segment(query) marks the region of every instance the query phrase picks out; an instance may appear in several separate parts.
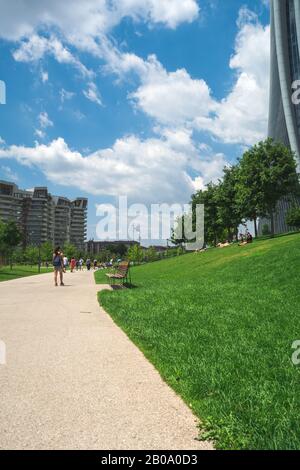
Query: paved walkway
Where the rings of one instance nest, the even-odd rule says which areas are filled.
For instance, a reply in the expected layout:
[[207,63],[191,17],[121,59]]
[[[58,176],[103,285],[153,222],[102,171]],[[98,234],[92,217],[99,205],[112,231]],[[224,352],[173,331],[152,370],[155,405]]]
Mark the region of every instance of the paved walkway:
[[188,408],[162,380],[157,372],[104,311],[100,309],[95,294],[100,287],[94,284],[93,273],[66,274],[66,287],[53,288],[52,274],[37,276],[0,283],[0,339],[6,343],[7,361],[6,366],[0,365],[0,449],[106,449],[110,450],[153,449],[201,449],[210,448],[209,444],[196,441],[198,433],[196,420]]

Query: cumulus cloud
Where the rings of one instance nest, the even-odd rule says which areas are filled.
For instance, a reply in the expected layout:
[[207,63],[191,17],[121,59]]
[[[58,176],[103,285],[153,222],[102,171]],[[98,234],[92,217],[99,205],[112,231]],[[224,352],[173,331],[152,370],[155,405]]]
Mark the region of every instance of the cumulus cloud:
[[86,68],[62,43],[59,39],[52,35],[48,38],[35,34],[34,34],[27,39],[21,42],[21,45],[13,52],[13,56],[16,61],[25,62],[36,62],[43,58],[45,54],[51,54],[59,63],[70,64],[77,68],[83,77],[94,78],[94,73]]
[[199,16],[199,8],[197,0],[86,0],[82,2],[75,0],[24,0],[12,1],[0,0],[0,37],[15,41],[31,35],[42,26],[52,27],[53,25],[59,28],[71,43],[84,43],[101,35],[105,34],[121,22],[123,18],[129,17],[136,21],[146,22],[151,25],[160,23],[170,28],[176,28],[180,23],[193,21]]
[[240,12],[238,23],[240,29],[236,39],[235,52],[230,61],[230,68],[236,71],[236,81],[232,89],[226,98],[222,100],[214,118],[208,118],[200,115],[196,120],[196,126],[200,129],[208,130],[216,137],[226,143],[238,143],[250,145],[265,137],[267,133],[267,127],[269,92],[269,68],[270,46],[270,26],[264,27],[258,22],[257,17],[250,11],[244,8]]
[[170,124],[168,123],[178,124],[194,120],[199,114],[203,116],[208,116],[211,112],[216,110],[217,106],[216,102],[212,99],[210,89],[204,80],[196,80],[191,78],[187,71],[183,69],[168,73],[156,59],[152,58],[149,63],[148,69],[148,73],[142,77],[142,85],[133,93],[130,96],[138,107],[150,116],[163,123]]
[[[185,69],[167,71],[153,54],[145,60],[133,53],[120,51],[108,38],[107,33],[125,17],[130,17],[135,21],[145,21],[149,24],[162,23],[171,28],[182,22],[195,20],[199,14],[199,6],[195,0],[96,0],[88,0],[84,3],[67,0],[63,2],[36,2],[32,0],[29,4],[34,11],[30,17],[21,8],[25,1],[20,2],[22,15],[11,18],[11,6],[3,7],[4,15],[10,17],[11,32],[16,40],[25,35],[29,36],[14,53],[15,59],[25,61],[38,60],[46,54],[52,54],[58,62],[71,64],[79,70],[82,75],[88,79],[88,88],[82,92],[88,100],[101,105],[102,99],[94,80],[93,72],[87,69],[56,36],[45,37],[38,35],[38,28],[55,26],[60,32],[65,41],[81,50],[94,54],[105,62],[104,71],[116,74],[120,80],[133,72],[138,76],[140,83],[138,88],[128,96],[134,106],[162,124],[179,126],[184,124],[209,133],[215,138],[226,143],[252,144],[266,135],[267,128],[269,57],[269,27],[263,27],[259,22],[256,14],[244,6],[240,11],[237,23],[239,30],[236,40],[235,51],[230,60],[229,66],[235,73],[234,83],[227,96],[221,101],[215,100],[208,84],[200,78],[192,78]],[[0,18],[0,36],[9,37],[4,27],[2,31]]]
[[[202,188],[210,181],[219,178],[226,163],[225,156],[193,141],[193,129],[204,131],[222,142],[249,145],[266,136],[267,127],[269,47],[269,27],[264,27],[259,23],[256,14],[245,8],[241,9],[237,23],[238,29],[234,52],[229,64],[234,74],[232,87],[222,101],[215,99],[209,85],[201,78],[192,77],[185,69],[167,71],[154,54],[144,59],[131,52],[122,52],[115,43],[108,39],[107,33],[125,17],[130,17],[135,21],[146,21],[150,26],[159,23],[174,29],[178,24],[195,20],[200,13],[196,0],[88,0],[82,2],[71,0],[46,2],[45,0],[19,0],[19,11],[14,11],[10,3],[0,0],[1,15],[0,22],[0,37],[22,42],[14,52],[14,60],[29,62],[38,61],[48,54],[53,56],[58,62],[74,66],[86,80],[87,88],[82,92],[88,100],[102,105],[101,95],[95,83],[95,75],[76,56],[75,49],[91,53],[105,62],[102,72],[115,74],[120,81],[135,73],[138,79],[137,89],[127,96],[133,106],[155,120],[157,137],[142,140],[134,135],[117,140],[112,147],[84,155],[71,149],[63,139],[59,138],[46,145],[37,145],[33,148],[13,146],[0,148],[0,158],[13,159],[24,165],[35,166],[42,170],[49,180],[67,186],[73,186],[96,195],[108,194],[112,196],[127,194],[137,201],[166,202],[186,202],[194,190]],[[48,114],[35,133],[41,138],[45,138],[45,129],[51,125]],[[191,169],[199,175],[194,180],[188,175]],[[68,95],[63,92],[60,100],[70,99]]]
[[[83,191],[96,195],[108,195],[113,196],[128,195],[131,201],[154,203],[158,202],[179,203],[188,201],[195,188],[194,182],[188,175],[188,169],[196,166],[197,159],[201,159],[200,151],[193,142],[191,133],[183,129],[177,130],[164,130],[164,136],[142,140],[134,136],[128,136],[116,141],[114,145],[110,148],[98,150],[85,156],[78,152],[71,150],[65,141],[61,138],[54,140],[48,145],[36,145],[35,147],[11,146],[0,150],[0,159],[12,159],[26,166],[39,168],[51,182],[67,186],[74,186]],[[207,159],[207,165],[203,164],[202,182],[208,183],[212,173]],[[212,163],[215,157],[211,155],[210,159]]]
[[115,48],[108,45],[103,49],[107,62],[105,70],[117,74],[121,79],[127,74],[134,71],[139,77],[141,83],[137,90],[129,95],[135,106],[142,111],[162,124],[174,125],[185,124],[199,130],[206,131],[222,142],[250,145],[265,137],[267,132],[267,124],[269,89],[270,28],[262,26],[254,13],[246,8],[241,8],[237,22],[239,30],[236,40],[234,53],[230,60],[229,66],[235,73],[234,84],[226,97],[219,102],[214,98],[208,85],[204,80],[192,78],[187,71],[183,69],[172,72],[168,72],[153,54],[144,60],[132,53],[122,53]]

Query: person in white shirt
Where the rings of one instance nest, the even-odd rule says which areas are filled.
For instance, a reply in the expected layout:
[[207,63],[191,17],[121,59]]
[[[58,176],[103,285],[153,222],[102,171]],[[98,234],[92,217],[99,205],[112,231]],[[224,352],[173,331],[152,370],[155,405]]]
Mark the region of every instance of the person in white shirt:
[[65,255],[63,258],[63,262],[64,268],[65,270],[67,268],[69,263],[68,264],[68,259]]

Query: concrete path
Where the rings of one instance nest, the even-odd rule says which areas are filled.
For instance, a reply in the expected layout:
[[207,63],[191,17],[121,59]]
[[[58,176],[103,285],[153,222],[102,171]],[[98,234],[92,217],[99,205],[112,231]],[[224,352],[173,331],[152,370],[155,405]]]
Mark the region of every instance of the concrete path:
[[100,309],[95,294],[101,287],[94,284],[93,273],[84,272],[65,275],[66,287],[53,288],[52,274],[37,276],[0,283],[0,339],[6,343],[6,365],[0,365],[0,449],[94,449],[120,450],[143,449],[149,450],[170,449],[210,449],[210,443],[200,443],[194,439],[198,436],[197,422],[189,409],[161,379],[158,373],[104,311]]

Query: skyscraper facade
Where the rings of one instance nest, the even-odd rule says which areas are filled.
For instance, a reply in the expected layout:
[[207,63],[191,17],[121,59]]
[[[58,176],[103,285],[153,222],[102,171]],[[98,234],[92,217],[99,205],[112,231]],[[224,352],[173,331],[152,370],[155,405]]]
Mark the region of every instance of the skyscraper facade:
[[[300,170],[300,104],[296,105],[292,100],[293,92],[293,84],[300,79],[300,0],[271,0],[270,4],[271,14],[271,65],[270,88],[269,129],[268,133],[274,140],[282,142],[291,148],[295,153],[298,165],[298,170]],[[287,211],[291,206],[291,204],[300,204],[300,200],[293,198],[284,198],[279,202],[275,216],[275,231],[278,233],[286,232],[290,230],[285,221]],[[260,231],[264,224],[269,221],[263,220],[260,223]]]
[[22,232],[24,245],[33,245],[37,246],[47,241],[51,242],[57,246],[63,246],[67,243],[71,243],[79,249],[84,250],[86,238],[88,200],[85,198],[78,198],[74,200],[70,200],[64,197],[52,196],[45,187],[39,187],[35,188],[31,191],[20,190],[16,184],[4,181],[0,181],[0,220],[6,222],[10,220],[16,221]]
[[300,105],[295,105],[292,100],[293,90],[292,85],[295,81],[300,80],[300,0],[271,0],[271,76],[270,99],[269,122],[269,136],[281,141],[290,146],[292,150],[296,153],[299,165],[300,159]]

